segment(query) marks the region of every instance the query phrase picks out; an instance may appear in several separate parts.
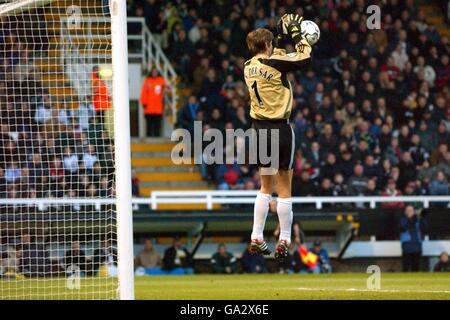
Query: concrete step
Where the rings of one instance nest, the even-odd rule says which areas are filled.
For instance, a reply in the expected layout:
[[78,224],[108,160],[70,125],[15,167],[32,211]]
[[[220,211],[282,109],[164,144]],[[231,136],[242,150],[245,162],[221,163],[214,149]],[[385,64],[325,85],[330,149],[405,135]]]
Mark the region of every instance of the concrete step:
[[205,190],[209,190],[209,188],[207,187],[142,187],[141,186],[140,191],[141,196],[146,197],[150,196],[152,191],[192,191]]
[[[48,21],[58,21],[62,18],[66,18],[69,17],[69,13],[68,15],[66,11],[66,7],[61,7],[59,10],[54,8],[51,8],[53,12],[45,14],[45,20]],[[107,16],[105,16],[100,13],[84,12],[80,15],[84,18],[104,18]]]
[[[159,204],[157,210],[203,210],[207,210],[207,206],[202,204]],[[220,209],[220,205],[216,204],[212,206],[214,210]]]
[[[111,45],[111,38],[107,38],[103,36],[101,37],[96,36],[90,37],[84,37],[81,35],[79,36],[74,36],[70,38],[71,39],[67,38],[64,39],[64,43],[69,43],[75,45],[79,45],[81,48],[81,45],[94,45],[98,46],[100,45],[104,45],[106,46]],[[52,37],[49,42],[51,44],[61,44],[63,40],[59,37]]]
[[133,156],[132,161],[132,166],[135,167],[140,167],[157,166],[161,167],[166,166],[192,166],[193,162],[193,160],[192,159],[191,163],[185,164],[175,164],[170,157],[154,157],[138,158],[134,158]]
[[60,37],[62,29],[64,32],[64,34],[79,35],[95,34],[102,35],[107,35],[111,33],[111,26],[109,22],[91,22],[90,24],[82,21],[79,26],[75,27],[67,28],[67,25],[63,25],[63,23],[59,19],[52,21],[47,21],[47,28],[48,34],[53,36]]
[[175,142],[171,141],[170,138],[162,137],[146,137],[142,138],[135,137],[131,138],[131,143],[137,145],[145,145],[143,144],[152,145],[164,145],[168,144],[175,145]]
[[50,74],[45,74],[41,77],[41,81],[42,81],[44,85],[56,85],[61,86],[61,83],[63,86],[69,84],[69,80],[68,79],[65,75],[65,73],[52,73]]
[[78,109],[79,107],[79,102],[77,101],[66,101],[68,102],[62,101],[58,101],[53,104],[53,107],[56,109],[62,109],[60,108],[69,109]]
[[208,186],[207,182],[205,181],[143,181],[140,183],[140,187],[145,188],[191,188],[195,189],[200,188],[207,188]]
[[48,58],[37,58],[39,59],[35,59],[34,64],[37,68],[43,72],[54,73],[62,73],[63,71],[62,67],[59,64],[49,60]]
[[135,169],[137,173],[181,173],[198,172],[198,170],[196,167],[188,166],[171,166],[165,167],[150,166],[146,167],[137,167],[133,168]]
[[202,179],[201,174],[198,172],[178,172],[174,173],[166,172],[153,172],[151,173],[138,173],[138,178],[142,181],[201,181]]
[[131,161],[132,161],[132,166],[135,167],[139,167],[158,166],[170,166],[174,165],[171,159],[172,158],[135,158],[133,157]]
[[[132,152],[132,157],[137,159],[142,158],[172,158],[172,153],[170,152]],[[188,163],[188,161],[186,161],[188,165],[194,165],[194,159],[192,158],[188,158],[190,159]],[[178,156],[178,155],[179,154],[175,155]]]
[[166,152],[170,153],[175,144],[171,143],[166,143],[150,144],[136,143],[132,143],[131,148],[131,152],[149,152],[147,153],[154,152]]
[[52,95],[58,97],[62,97],[69,98],[78,99],[79,95],[76,93],[74,89],[68,86],[69,87],[61,87],[49,88],[49,92],[51,96]]
[[[91,49],[85,48],[87,49],[83,49],[77,50],[77,53],[82,56],[89,58],[89,57],[96,58],[100,57],[101,58],[111,58],[112,53],[111,49],[100,49],[102,48]],[[56,49],[51,49],[49,50],[48,51],[48,56],[54,59],[55,58],[59,58],[62,54],[62,50]]]
[[137,159],[140,158],[171,158],[171,152],[132,152],[132,157]]

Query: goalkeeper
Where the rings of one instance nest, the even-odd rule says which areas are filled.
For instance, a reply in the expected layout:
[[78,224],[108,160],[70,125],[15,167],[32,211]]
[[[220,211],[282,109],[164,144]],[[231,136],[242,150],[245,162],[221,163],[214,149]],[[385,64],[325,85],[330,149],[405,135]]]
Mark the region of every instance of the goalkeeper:
[[[253,57],[245,63],[244,72],[245,80],[250,93],[251,105],[250,115],[253,122],[253,127],[256,131],[257,160],[261,176],[261,188],[257,195],[254,207],[254,221],[250,247],[250,252],[267,255],[271,253],[263,237],[263,232],[272,194],[275,190],[278,195],[277,205],[276,209],[280,224],[280,231],[279,240],[275,249],[275,258],[281,262],[287,256],[291,240],[292,208],[291,191],[292,173],[295,145],[295,137],[289,122],[292,107],[293,95],[291,86],[287,78],[288,72],[302,69],[310,65],[311,57],[311,47],[301,33],[301,23],[303,18],[295,14],[285,14],[277,24],[278,34],[274,50],[272,43],[274,36],[268,29],[259,28],[249,33],[246,40],[250,52]],[[279,157],[276,173],[260,170],[264,167],[270,167],[274,164],[265,164],[261,161],[258,148],[262,148],[259,139],[267,131],[267,145],[265,150],[270,150],[273,155],[273,148],[277,146]],[[288,39],[294,40],[296,52],[286,54],[284,47]],[[271,135],[272,130],[278,130],[279,141],[274,141],[275,134]]]

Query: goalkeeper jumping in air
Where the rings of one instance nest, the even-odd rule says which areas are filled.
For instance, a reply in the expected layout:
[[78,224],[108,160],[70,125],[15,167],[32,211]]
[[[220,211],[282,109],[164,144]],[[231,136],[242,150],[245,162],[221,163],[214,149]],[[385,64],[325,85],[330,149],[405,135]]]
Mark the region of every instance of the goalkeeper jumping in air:
[[[250,115],[253,121],[253,127],[256,131],[256,136],[262,140],[260,132],[267,132],[268,142],[267,151],[277,146],[279,155],[277,172],[268,175],[266,171],[260,170],[261,178],[261,188],[257,195],[254,208],[254,221],[250,247],[251,253],[269,255],[270,251],[263,237],[263,232],[269,208],[272,193],[276,191],[278,195],[277,202],[277,211],[281,229],[278,242],[275,250],[275,258],[279,261],[283,261],[288,252],[291,241],[291,228],[293,217],[292,209],[291,190],[295,144],[295,137],[289,122],[292,107],[293,95],[291,86],[287,78],[287,72],[299,70],[310,65],[311,46],[302,35],[300,25],[303,18],[295,14],[285,14],[277,24],[278,35],[274,50],[272,43],[274,36],[269,30],[262,28],[257,29],[249,33],[246,40],[250,52],[253,57],[245,63],[244,73],[251,100],[251,108]],[[289,37],[294,41],[296,51],[287,55],[284,46]],[[277,128],[279,140],[274,143],[270,136],[270,131]],[[263,164],[258,151],[258,167],[270,167],[270,164]],[[259,149],[260,144],[256,142]]]

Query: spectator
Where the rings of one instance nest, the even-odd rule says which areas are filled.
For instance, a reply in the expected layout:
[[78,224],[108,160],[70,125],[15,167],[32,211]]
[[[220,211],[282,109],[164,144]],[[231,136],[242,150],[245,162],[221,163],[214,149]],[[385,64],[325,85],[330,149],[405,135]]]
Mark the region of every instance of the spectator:
[[316,187],[313,182],[310,178],[310,173],[306,170],[302,172],[300,180],[298,177],[294,177],[293,182],[293,190],[292,192],[294,196],[313,196],[316,190]]
[[327,197],[331,197],[333,196],[333,192],[331,180],[327,178],[324,178],[321,183],[319,192],[319,196]]
[[143,267],[144,268],[156,268],[161,267],[162,264],[161,255],[154,249],[152,240],[150,239],[145,239],[144,242],[144,247],[142,251],[138,253],[135,259],[135,268]]
[[42,102],[38,104],[35,115],[35,119],[36,123],[40,124],[44,124],[50,121],[51,120],[53,115],[53,111],[52,107],[50,103],[50,98],[46,95],[44,95],[42,99],[44,100]]
[[13,246],[6,246],[6,250],[2,251],[0,251],[0,278],[4,277],[5,278],[13,276],[13,277],[17,279],[19,277],[20,273],[20,266],[18,257],[18,253]]
[[92,70],[91,78],[92,92],[92,103],[100,124],[105,124],[105,112],[110,109],[112,105],[109,93],[108,88],[104,80],[102,80],[100,75],[98,66],[94,66]]
[[333,182],[334,182],[333,187],[333,196],[344,196],[348,195],[347,185],[345,184],[344,183],[344,178],[342,174],[340,173],[336,173],[338,174],[335,174]]
[[[437,171],[435,179],[431,182],[430,189],[430,195],[443,195],[445,196],[450,195],[449,184],[445,176],[443,171]],[[442,206],[446,206],[449,204],[446,202],[441,202],[439,203],[435,203],[435,205]]]
[[77,155],[72,153],[72,148],[67,146],[64,150],[64,155],[63,159],[64,167],[65,170],[68,175],[74,174],[78,171],[79,167],[79,163],[78,162],[79,160]]
[[175,271],[175,269],[178,269],[184,273],[189,274],[193,273],[192,264],[192,258],[190,254],[187,249],[183,247],[181,239],[176,236],[173,241],[173,245],[165,250],[162,262],[162,269],[166,271],[171,272]]
[[320,273],[330,273],[332,272],[332,268],[330,263],[330,259],[327,250],[322,247],[322,244],[320,240],[315,240],[313,244],[313,247],[309,249],[309,251],[315,254],[319,257],[319,261],[317,266]]
[[100,247],[94,250],[93,254],[93,258],[91,262],[92,264],[92,268],[91,270],[94,275],[99,274],[97,273],[113,276],[117,276],[117,251],[113,245],[110,240],[102,240],[100,243]]
[[59,181],[61,182],[64,178],[64,174],[63,163],[61,159],[59,157],[55,156],[53,159],[49,172],[50,180],[53,181]]
[[425,220],[417,216],[413,206],[407,205],[404,211],[404,215],[401,219],[400,224],[400,239],[402,247],[402,254],[403,272],[418,272],[421,268],[422,242],[424,237],[427,233],[427,224]]
[[21,241],[18,247],[18,255],[20,268],[20,273],[28,277],[42,277],[47,276],[51,274],[52,268],[50,263],[48,251],[46,249],[43,245],[36,242],[33,242],[31,236],[28,234],[23,234],[21,237]]
[[[385,191],[381,192],[381,196],[391,197],[395,197],[400,196],[403,194],[396,187],[396,185],[395,180],[391,178],[388,181]],[[385,209],[395,209],[404,208],[404,203],[402,202],[384,202],[381,207]]]
[[21,177],[22,172],[21,171],[21,170],[15,162],[13,162],[6,168],[5,173],[5,179],[7,183],[14,183],[18,181]]
[[83,275],[91,273],[88,267],[88,262],[85,255],[84,251],[80,247],[80,243],[77,241],[73,241],[71,244],[71,248],[65,252],[64,263],[65,269],[67,275],[74,275],[72,274]]
[[144,108],[145,117],[146,117],[147,136],[151,137],[155,137],[160,136],[161,132],[161,127],[162,117],[164,109],[164,96],[166,88],[166,83],[163,77],[159,75],[157,70],[154,66],[149,74],[145,79],[142,87],[141,92],[140,102]]
[[377,191],[377,187],[376,180],[374,179],[369,179],[367,183],[367,187],[364,194],[366,196],[378,196],[379,194],[378,189]]
[[133,168],[132,171],[132,195],[136,197],[140,197],[140,180],[136,171],[137,170]]
[[266,259],[261,255],[257,255],[250,253],[249,249],[247,247],[246,249],[242,255],[241,262],[243,270],[246,273],[266,273],[268,272],[266,264]]
[[443,171],[438,171],[435,178],[431,183],[430,190],[430,194],[433,195],[448,195],[450,194],[449,190],[449,186]]
[[242,177],[242,173],[239,165],[235,164],[221,164],[217,166],[216,173],[216,180],[218,184],[218,188],[221,190],[241,189],[243,185]]
[[447,252],[442,252],[439,257],[439,262],[434,266],[433,271],[436,272],[450,272],[450,263],[449,256]]
[[92,104],[90,103],[80,103],[79,108],[75,111],[75,115],[78,119],[77,122],[80,127],[83,131],[88,130],[89,128],[90,119],[95,116],[95,112]]
[[217,252],[212,255],[211,262],[214,273],[231,274],[237,272],[237,262],[235,257],[231,253],[226,251],[226,246],[223,244],[219,244]]
[[84,168],[91,171],[92,170],[94,165],[99,159],[97,155],[95,150],[95,146],[91,144],[90,143],[87,147],[87,149],[83,155],[82,160],[83,160]]
[[374,155],[370,154],[365,157],[364,166],[364,175],[369,178],[373,178],[377,181],[381,180],[382,173],[381,169],[378,164],[375,163]]
[[188,130],[192,137],[194,134],[194,121],[195,121],[197,117],[197,113],[199,110],[199,104],[196,97],[192,95],[188,97],[188,103],[182,108],[179,111],[177,117],[177,126],[184,129]]
[[401,161],[400,161],[399,165],[400,175],[398,183],[400,188],[403,189],[405,186],[409,181],[413,181],[416,179],[417,171],[416,166],[411,156],[411,153],[406,151],[402,153]]
[[363,176],[364,169],[362,165],[359,164],[355,166],[354,170],[354,174],[349,178],[348,183],[348,190],[350,195],[357,195],[355,196],[363,195],[367,188],[368,180],[369,180],[367,177]]
[[432,87],[434,86],[434,82],[436,78],[436,73],[434,69],[430,66],[426,64],[425,58],[423,56],[419,56],[417,60],[417,66],[413,69],[416,74],[418,78],[421,78],[425,80]]

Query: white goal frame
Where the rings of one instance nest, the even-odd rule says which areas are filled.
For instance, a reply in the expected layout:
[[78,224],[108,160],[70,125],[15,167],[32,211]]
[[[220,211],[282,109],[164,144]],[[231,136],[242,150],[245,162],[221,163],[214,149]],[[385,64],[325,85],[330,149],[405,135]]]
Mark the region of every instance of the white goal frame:
[[127,40],[127,28],[126,1],[120,0],[110,0],[112,45],[113,83],[114,127],[115,142],[116,188],[117,241],[118,253],[119,298],[122,300],[134,300],[133,236],[131,177],[130,127],[129,112],[128,55]]
[[[78,199],[83,203],[99,203],[107,204],[113,201],[116,205],[117,251],[118,273],[118,298],[122,300],[134,300],[134,277],[133,236],[131,177],[130,133],[129,106],[128,59],[127,30],[126,0],[109,0],[109,6],[111,17],[112,68],[113,72],[112,78],[114,118],[115,176],[116,184],[116,199]],[[0,16],[10,16],[28,9],[44,6],[57,0],[21,0],[14,2],[0,4]],[[34,201],[32,199],[16,199],[12,200],[2,199],[1,203],[10,204],[26,204]],[[59,199],[55,202],[71,203],[71,199]]]

